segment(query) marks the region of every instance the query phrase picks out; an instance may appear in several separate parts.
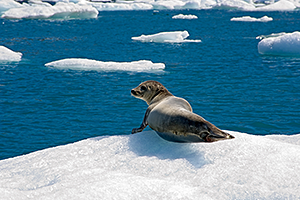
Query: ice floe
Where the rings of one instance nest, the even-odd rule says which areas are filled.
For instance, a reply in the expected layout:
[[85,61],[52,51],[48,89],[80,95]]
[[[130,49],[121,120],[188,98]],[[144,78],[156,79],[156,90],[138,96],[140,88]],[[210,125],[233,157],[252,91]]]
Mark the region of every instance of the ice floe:
[[201,40],[193,40],[187,39],[185,38],[189,37],[189,33],[186,31],[175,31],[173,32],[163,32],[151,35],[143,35],[136,37],[132,37],[132,40],[135,40],[143,42],[150,42],[167,43],[175,43],[194,42],[201,42]]
[[22,53],[19,52],[15,52],[4,46],[0,46],[0,61],[20,61],[22,57]]
[[267,55],[288,56],[300,56],[300,32],[296,31],[297,32],[290,33],[286,33],[272,34],[268,36],[258,36],[257,39],[262,39],[258,44],[258,51],[260,54]]
[[268,22],[273,20],[273,18],[266,16],[264,16],[260,18],[256,18],[248,16],[245,16],[241,17],[235,17],[230,20],[233,21],[237,21],[252,22]]
[[[81,0],[53,0],[53,2],[73,2],[79,4],[83,4],[90,5],[94,7],[99,11],[105,11],[128,10],[146,10],[153,9],[157,10],[168,9],[176,9],[180,10],[185,9],[217,9],[215,8],[236,9],[246,11],[290,11],[297,10],[300,6],[300,2],[297,0],[278,0],[274,1],[260,0],[206,0],[156,0],[138,0],[126,1],[118,0],[113,3],[105,3],[93,1]],[[24,7],[29,6],[25,3],[21,4],[17,3],[12,0],[0,0],[0,12],[4,12],[6,10],[11,8]],[[28,2],[39,1],[37,0],[31,0]]]
[[0,161],[0,190],[2,199],[69,199],[74,196],[80,199],[187,199],[222,199],[226,200],[233,199],[299,199],[300,161],[300,134],[291,136],[258,136],[228,131],[236,139],[210,143],[174,143],[163,140],[153,131],[145,131],[134,135],[106,136],[87,139],[74,143],[34,152],[29,154]]
[[69,59],[64,59],[56,61],[55,61],[45,64],[45,66],[49,67],[53,67],[59,69],[83,70],[94,71],[99,71],[103,70],[110,71],[118,71],[116,70],[125,71],[134,71],[139,72],[144,71],[163,70],[166,66],[162,63],[153,63],[152,61],[144,60],[128,62],[106,62],[88,59],[78,58],[67,58]]
[[181,14],[180,14],[173,16],[172,19],[197,19],[199,18],[195,15],[190,15],[192,14],[187,15]]
[[2,18],[15,19],[62,19],[85,18],[96,18],[98,15],[98,10],[90,5],[60,2],[57,3],[53,6],[47,3],[41,2],[39,3],[35,3],[31,5],[25,4],[21,7],[17,8],[12,8],[8,10],[3,13]]

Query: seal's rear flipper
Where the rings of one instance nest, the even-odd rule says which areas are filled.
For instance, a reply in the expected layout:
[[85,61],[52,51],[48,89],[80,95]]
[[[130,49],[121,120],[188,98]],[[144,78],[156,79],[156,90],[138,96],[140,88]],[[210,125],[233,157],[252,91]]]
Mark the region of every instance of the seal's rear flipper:
[[215,133],[211,134],[211,133],[206,137],[206,141],[209,142],[214,142],[220,140],[230,139],[234,139],[235,137],[229,134],[222,131],[221,130],[221,134],[213,134]]

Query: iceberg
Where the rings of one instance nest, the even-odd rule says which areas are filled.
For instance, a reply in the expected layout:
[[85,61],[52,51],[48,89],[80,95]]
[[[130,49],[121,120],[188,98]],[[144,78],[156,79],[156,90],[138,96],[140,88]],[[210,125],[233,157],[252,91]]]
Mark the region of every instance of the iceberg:
[[21,60],[22,56],[22,53],[18,52],[15,52],[11,50],[4,46],[0,46],[0,61],[17,61],[17,62]]
[[263,38],[258,44],[258,51],[260,54],[267,55],[288,56],[300,56],[300,32],[297,31],[292,33],[288,33],[272,34],[268,36],[258,36],[257,39]]
[[136,37],[132,37],[132,40],[135,40],[143,42],[150,42],[167,43],[175,43],[194,42],[201,42],[201,40],[192,40],[186,39],[189,35],[190,34],[186,31],[176,31],[172,32],[163,32],[151,35],[143,35]]
[[300,135],[286,136],[277,135],[269,136],[256,136],[243,133],[226,131],[235,136],[236,139],[211,143],[174,143],[163,140],[153,131],[145,131],[137,134],[113,136],[104,136],[82,140],[74,143],[41,150],[25,155],[7,159],[0,161],[0,190],[2,199],[69,199],[75,197],[82,199],[196,199],[222,199],[226,200],[233,199],[299,199],[300,161]]
[[275,3],[260,7],[258,7],[254,10],[257,11],[292,11],[296,9],[297,8],[295,4],[290,1],[286,0],[282,0],[275,2]]
[[[113,3],[106,3],[93,1],[81,0],[54,0],[51,2],[72,2],[74,3],[91,5],[99,11],[105,11],[128,10],[149,10],[153,9],[158,10],[168,9],[171,10],[194,9],[212,9],[216,8],[235,9],[246,11],[290,11],[297,10],[300,6],[299,1],[293,0],[281,0],[277,1],[257,0],[255,1],[249,0],[190,0],[133,0],[129,1],[125,0],[118,0]],[[12,0],[0,0],[0,12],[2,12],[13,7],[29,7],[25,3],[21,4],[17,3]],[[30,0],[31,2],[35,0]]]
[[1,13],[8,10],[12,8],[16,8],[21,7],[23,6],[19,3],[13,0],[0,0],[0,13]]
[[79,4],[60,2],[57,3],[53,6],[47,3],[40,2],[42,3],[24,6],[20,8],[12,8],[3,13],[2,18],[13,19],[62,19],[85,18],[95,18],[99,15],[97,14],[99,13],[97,9],[89,5],[83,4]]
[[172,19],[197,19],[199,18],[195,15],[190,15],[192,14],[187,15],[179,14],[174,16],[173,15]]
[[149,10],[153,9],[153,6],[151,4],[143,3],[117,3],[109,3],[93,2],[89,2],[88,4],[93,6],[94,7],[99,11],[122,11],[139,10]]
[[129,62],[106,62],[88,59],[78,58],[67,58],[69,59],[64,59],[56,61],[55,61],[45,64],[45,66],[49,67],[53,67],[59,69],[83,70],[92,71],[103,71],[101,70],[108,71],[132,71],[139,72],[144,71],[163,70],[166,66],[162,63],[154,63],[150,61],[144,60]]
[[273,18],[266,16],[264,16],[260,18],[256,18],[248,16],[245,16],[241,17],[235,17],[230,20],[232,21],[236,21],[251,22],[268,22],[273,20]]
[[[280,0],[276,1],[258,0],[255,1],[251,0],[192,0],[131,0],[118,0],[114,2],[106,3],[94,1],[82,0],[51,0],[52,3],[59,2],[74,2],[72,3],[91,5],[99,11],[106,11],[129,10],[152,10],[150,9],[159,10],[167,9],[171,10],[194,9],[216,9],[214,8],[236,9],[246,11],[290,11],[297,10],[300,6],[299,1],[295,0]],[[0,0],[0,12],[3,12],[11,8],[28,7],[29,5],[25,3],[22,4],[14,2],[13,0]],[[30,5],[33,1],[35,5],[36,4],[42,4],[37,2],[37,0],[30,0]]]

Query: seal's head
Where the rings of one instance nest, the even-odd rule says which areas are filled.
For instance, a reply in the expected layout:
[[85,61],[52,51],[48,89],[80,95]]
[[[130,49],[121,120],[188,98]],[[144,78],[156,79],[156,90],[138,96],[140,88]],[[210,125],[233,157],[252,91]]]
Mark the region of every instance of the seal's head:
[[158,101],[160,100],[166,96],[172,96],[172,94],[160,83],[156,81],[153,81],[149,80],[151,81],[145,81],[135,88],[131,90],[131,93],[134,97],[139,98],[147,102],[148,106],[153,100]]

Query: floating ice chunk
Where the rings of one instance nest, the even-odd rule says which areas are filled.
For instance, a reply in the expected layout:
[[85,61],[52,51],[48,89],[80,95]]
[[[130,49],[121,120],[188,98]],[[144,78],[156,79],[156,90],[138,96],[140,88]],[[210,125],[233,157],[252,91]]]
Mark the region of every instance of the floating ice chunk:
[[70,59],[66,59],[55,61],[45,64],[45,66],[52,67],[60,69],[84,70],[93,70],[97,71],[102,70],[117,71],[115,70],[128,71],[135,71],[139,72],[142,71],[161,70],[165,68],[165,65],[162,63],[153,63],[150,61],[144,60],[129,62],[105,62],[87,59],[73,58],[68,58]]
[[[258,44],[258,52],[261,54],[268,55],[289,56],[300,56],[300,32],[297,31],[292,33],[287,33],[273,34],[269,36],[263,36],[267,38],[265,38],[261,40]],[[260,36],[256,38],[262,38],[262,36]]]
[[205,199],[299,199],[300,161],[300,134],[292,136],[258,136],[228,131],[236,139],[211,143],[174,143],[163,140],[154,131],[145,131],[137,134],[98,137],[84,140],[71,144],[50,148],[25,155],[0,161],[0,190],[2,199],[20,199],[20,197],[29,197],[33,199],[68,199],[73,196],[83,199],[134,199],[139,196],[145,199],[188,199],[194,200]]
[[0,61],[20,61],[22,57],[22,53],[18,52],[15,52],[11,50],[4,46],[0,46]]
[[130,10],[149,10],[153,9],[153,6],[151,4],[143,3],[111,3],[89,2],[88,4],[92,5],[94,7],[99,11],[113,11]]
[[150,42],[167,43],[174,43],[193,42],[201,42],[201,40],[190,40],[186,39],[189,35],[190,34],[186,31],[176,31],[172,32],[163,32],[151,35],[142,35],[138,37],[132,37],[133,40],[136,40],[144,42]]
[[242,17],[235,17],[230,20],[233,21],[237,21],[252,22],[265,22],[272,21],[273,19],[273,18],[266,16],[264,16],[260,18],[256,18],[248,16],[244,16]]
[[172,19],[197,19],[199,18],[195,15],[190,15],[192,14],[187,15],[179,14],[174,16],[173,15]]
[[2,16],[2,18],[15,19],[45,19],[49,18],[54,19],[58,18],[59,19],[86,18],[96,18],[98,14],[98,13],[97,9],[89,5],[69,3],[59,2],[52,6],[47,3],[38,4],[34,4],[30,6],[26,6],[19,8],[13,8],[5,12]]
[[0,0],[0,13],[1,13],[8,10],[12,8],[18,8],[23,6],[19,3],[13,0]]

